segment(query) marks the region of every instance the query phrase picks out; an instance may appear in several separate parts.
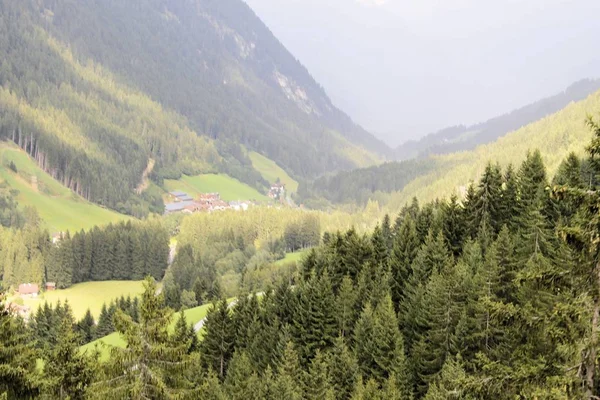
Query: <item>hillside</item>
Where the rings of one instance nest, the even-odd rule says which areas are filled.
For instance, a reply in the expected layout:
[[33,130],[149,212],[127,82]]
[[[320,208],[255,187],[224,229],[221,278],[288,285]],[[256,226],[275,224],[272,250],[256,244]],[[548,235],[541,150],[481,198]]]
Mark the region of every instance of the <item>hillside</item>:
[[444,154],[473,149],[479,145],[490,143],[506,134],[561,110],[570,103],[583,100],[591,94],[600,90],[600,79],[584,79],[573,84],[564,91],[555,95],[517,109],[511,112],[471,126],[460,125],[446,128],[435,133],[430,134],[417,141],[410,141],[399,146],[395,151],[395,157],[400,160],[426,156],[432,154]]
[[248,185],[226,175],[222,174],[203,174],[205,175],[191,176],[184,175],[178,180],[165,180],[164,187],[170,191],[182,191],[195,198],[202,193],[219,193],[222,199],[226,201],[251,200],[264,201],[268,201],[267,197]]
[[[72,232],[91,228],[96,225],[102,225],[130,218],[89,202],[70,190],[66,188],[38,167],[27,154],[16,146],[0,142],[0,180],[8,184],[9,188],[17,191],[16,199],[21,208],[28,207],[34,207],[43,221],[43,226],[52,233],[63,232],[68,230]],[[7,167],[12,162],[15,168],[16,172]]]
[[354,123],[333,105],[321,87],[241,0],[197,0],[182,2],[159,0],[106,1],[30,0],[18,1],[0,0],[0,137],[14,142],[32,156],[43,170],[86,199],[126,213],[142,216],[149,211],[161,211],[160,196],[153,192],[136,195],[133,191],[143,183],[144,172],[152,158],[155,162],[150,178],[160,185],[163,179],[178,179],[182,174],[225,173],[264,192],[268,183],[254,167],[245,149],[263,154],[293,176],[306,178],[341,169],[349,169],[378,163],[388,151],[386,146]]
[[571,152],[582,154],[590,134],[585,122],[588,115],[598,115],[600,111],[600,90],[577,102],[572,102],[561,110],[511,132],[488,144],[478,146],[474,149],[449,154],[435,155],[398,162],[390,162],[377,166],[339,173],[319,178],[306,185],[301,185],[299,192],[301,199],[310,205],[323,206],[323,200],[336,204],[352,203],[364,206],[371,198],[388,205],[388,211],[394,213],[415,196],[421,201],[429,201],[455,193],[462,194],[470,181],[478,180],[488,162],[499,162],[501,166],[520,164],[530,150],[539,149],[550,173],[553,174],[564,157]]
[[558,112],[512,132],[492,143],[480,146],[473,150],[438,156],[432,156],[431,160],[439,166],[434,171],[424,174],[411,182],[389,202],[389,207],[394,211],[416,196],[420,201],[428,201],[443,197],[447,197],[454,192],[460,194],[470,182],[479,179],[488,162],[498,162],[503,168],[509,164],[518,165],[524,160],[529,150],[539,149],[548,172],[553,175],[564,158],[571,152],[582,155],[591,137],[590,131],[586,124],[587,115],[600,116],[600,91],[588,96],[585,100],[571,104]]

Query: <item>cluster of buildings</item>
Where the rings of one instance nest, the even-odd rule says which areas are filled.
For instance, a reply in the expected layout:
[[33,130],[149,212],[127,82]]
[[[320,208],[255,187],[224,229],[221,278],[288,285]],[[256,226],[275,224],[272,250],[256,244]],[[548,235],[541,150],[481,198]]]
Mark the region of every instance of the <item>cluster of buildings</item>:
[[169,196],[172,201],[171,203],[165,205],[165,213],[167,214],[179,212],[189,213],[202,212],[210,212],[231,209],[238,211],[243,211],[247,210],[251,203],[236,201],[227,202],[221,199],[219,193],[207,193],[201,194],[195,199],[184,192],[178,191],[169,192]]
[[275,183],[273,184],[272,184],[270,189],[268,193],[268,197],[274,200],[278,200],[281,201],[285,200],[285,184],[281,183]]
[[[22,299],[29,298],[37,298],[40,292],[40,288],[38,284],[30,283],[24,283],[19,285],[17,293]],[[6,306],[8,310],[14,314],[20,316],[27,321],[31,313],[31,307],[25,305],[21,305],[13,302],[9,302]],[[52,282],[47,282],[45,285],[46,291],[51,291],[56,290],[56,283]]]

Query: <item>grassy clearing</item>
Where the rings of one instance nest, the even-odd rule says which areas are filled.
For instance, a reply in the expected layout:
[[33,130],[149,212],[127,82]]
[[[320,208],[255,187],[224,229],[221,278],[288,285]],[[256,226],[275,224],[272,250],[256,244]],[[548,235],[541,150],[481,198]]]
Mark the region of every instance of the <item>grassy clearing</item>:
[[272,264],[279,266],[294,262],[298,263],[299,262],[303,259],[303,257],[307,254],[309,250],[305,250],[303,251],[299,251],[292,253],[287,253],[286,255],[283,259],[279,260]]
[[[96,225],[102,225],[130,218],[89,202],[62,185],[40,169],[25,152],[14,146],[7,143],[0,143],[0,180],[7,182],[10,187],[19,191],[17,199],[21,207],[30,206],[36,208],[45,225],[51,232],[74,231],[91,228]],[[17,169],[16,173],[7,167],[11,161],[16,165]]]
[[195,176],[188,176],[184,175],[180,180],[165,180],[164,185],[170,191],[178,190],[183,191],[194,197],[202,193],[218,192],[223,200],[227,201],[244,200],[269,201],[268,197],[260,193],[255,189],[235,179],[223,174],[204,174]]
[[[119,347],[123,348],[127,345],[119,333],[115,332],[111,334],[80,347],[82,351],[92,351],[97,345],[100,352],[100,357],[101,361],[105,361],[108,359],[110,351],[109,347]],[[205,318],[212,304],[207,304],[190,309],[184,311],[188,324],[195,324],[204,318]],[[179,317],[177,313],[169,326],[171,331],[173,330]],[[202,331],[197,333],[200,339],[202,336]]]
[[273,184],[278,179],[286,185],[287,191],[294,193],[298,191],[298,182],[289,176],[286,171],[281,168],[272,160],[256,152],[250,152],[249,156],[252,162],[253,167],[262,175],[264,179]]
[[47,301],[50,304],[55,304],[59,301],[64,302],[68,300],[70,306],[76,319],[83,317],[89,307],[96,321],[98,319],[101,311],[102,305],[122,296],[139,296],[143,291],[143,281],[103,281],[101,282],[87,282],[74,285],[67,289],[46,292],[34,299],[24,299],[24,304],[31,307],[32,312]]

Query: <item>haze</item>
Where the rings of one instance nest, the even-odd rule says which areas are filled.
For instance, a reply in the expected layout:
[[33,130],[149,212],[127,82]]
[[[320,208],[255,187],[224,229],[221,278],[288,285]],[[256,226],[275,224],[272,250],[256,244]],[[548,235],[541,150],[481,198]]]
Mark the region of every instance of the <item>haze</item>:
[[420,0],[245,0],[280,40],[309,70],[319,83],[323,85],[336,105],[348,113],[356,121],[392,146],[451,125],[476,123],[561,91],[578,79],[600,76],[600,54],[598,50],[600,4],[599,0]]

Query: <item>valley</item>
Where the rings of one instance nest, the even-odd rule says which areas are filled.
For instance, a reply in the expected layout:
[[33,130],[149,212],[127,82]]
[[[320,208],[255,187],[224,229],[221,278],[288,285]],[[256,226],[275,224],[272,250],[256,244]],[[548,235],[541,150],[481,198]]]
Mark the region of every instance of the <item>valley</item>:
[[[0,399],[101,399],[432,400],[597,399],[600,394],[600,280],[600,162],[600,79],[577,80],[564,91],[510,111],[481,123],[455,125],[392,149],[335,106],[324,89],[243,0],[80,0],[0,0]],[[372,13],[387,2],[358,2]]]

